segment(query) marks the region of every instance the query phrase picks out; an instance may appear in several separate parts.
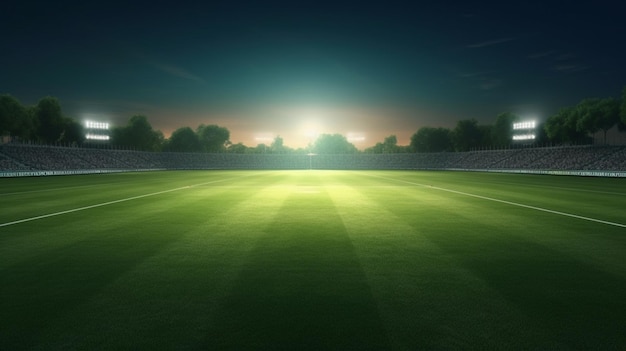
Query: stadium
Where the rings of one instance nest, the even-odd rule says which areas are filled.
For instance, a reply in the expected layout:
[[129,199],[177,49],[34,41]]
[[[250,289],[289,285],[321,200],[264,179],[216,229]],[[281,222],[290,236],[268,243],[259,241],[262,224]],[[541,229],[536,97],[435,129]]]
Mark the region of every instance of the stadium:
[[52,3],[25,0],[3,3],[0,20],[4,35],[0,67],[0,350],[626,350],[626,50],[625,1],[594,2],[348,1],[123,1]]
[[626,146],[580,146],[410,154],[225,154],[156,152],[11,144],[0,145],[0,191],[3,207],[0,219],[0,349],[377,349],[621,349],[625,344],[626,251],[624,206],[626,198]]
[[597,145],[521,148],[460,152],[373,154],[245,154],[211,153],[150,152],[89,148],[72,148],[11,143],[0,145],[0,176],[81,174],[89,173],[139,171],[146,170],[179,170],[246,169],[291,170],[318,169],[341,170],[460,170],[517,173],[552,174],[623,177],[626,166],[626,146],[616,145]]

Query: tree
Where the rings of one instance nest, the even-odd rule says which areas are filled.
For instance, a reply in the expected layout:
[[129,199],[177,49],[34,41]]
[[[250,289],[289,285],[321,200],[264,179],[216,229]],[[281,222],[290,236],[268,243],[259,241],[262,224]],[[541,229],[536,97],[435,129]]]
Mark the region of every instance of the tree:
[[493,142],[492,138],[493,130],[493,126],[491,125],[478,125],[478,129],[480,133],[479,136],[479,141],[477,146],[485,148],[489,148],[493,147]]
[[135,115],[130,118],[128,124],[123,127],[117,127],[112,130],[112,144],[144,151],[158,151],[161,147],[164,141],[163,134],[159,131],[155,131],[150,124],[145,116],[141,115]]
[[573,107],[566,107],[561,109],[554,115],[549,117],[546,121],[544,127],[546,134],[551,141],[559,143],[566,141],[568,132],[566,129],[567,116],[572,113]]
[[224,151],[227,144],[229,142],[230,134],[229,130],[223,127],[219,127],[218,125],[207,125],[201,124],[197,129],[197,134],[203,149],[203,151],[211,153],[221,152]]
[[397,138],[395,135],[391,135],[387,137],[386,137],[383,142],[383,153],[398,153]]
[[153,131],[154,143],[154,149],[151,151],[162,151],[163,146],[165,143],[165,138],[163,133],[159,130],[155,130]]
[[349,142],[346,137],[340,134],[321,134],[316,140],[313,146],[312,152],[319,154],[343,154],[356,153],[357,149],[354,145]]
[[59,141],[69,144],[77,144],[79,145],[83,143],[85,139],[84,129],[81,123],[78,122],[71,118],[63,118],[63,130],[59,139]]
[[548,137],[552,142],[561,143],[586,143],[589,139],[587,135],[589,133],[580,132],[577,127],[578,121],[580,118],[579,110],[574,107],[567,107],[559,109],[558,113],[548,118],[544,126],[544,129]]
[[189,127],[181,127],[174,131],[171,135],[169,139],[168,147],[169,151],[178,152],[200,152],[202,149],[200,142],[196,133]]
[[238,143],[229,145],[227,151],[230,153],[242,154],[247,153],[249,148],[242,143],[240,142]]
[[364,153],[373,154],[382,154],[383,152],[384,147],[383,143],[379,142],[377,142],[374,146],[367,148],[364,151]]
[[397,144],[397,138],[394,134],[384,138],[383,143],[379,142],[375,144],[376,145],[365,149],[364,152],[367,153],[381,154],[382,153],[396,153],[400,152],[401,148]]
[[55,97],[43,97],[34,108],[34,114],[36,125],[36,135],[38,139],[46,143],[53,143],[60,140],[64,127],[64,120],[59,102]]
[[413,152],[434,152],[451,151],[453,147],[452,144],[451,132],[449,129],[445,128],[421,127],[416,133],[412,135],[410,142],[410,147]]
[[586,99],[580,102],[576,107],[580,116],[580,117],[577,121],[577,131],[586,135],[594,133],[601,129],[604,133],[604,143],[606,143],[606,138],[608,130],[615,126],[619,121],[619,101],[613,98],[608,98],[604,99]]
[[112,145],[114,145],[122,147],[131,147],[129,137],[128,139],[126,128],[121,126],[117,126],[119,127],[113,127],[111,130],[110,141]]
[[508,112],[506,113],[502,113],[498,115],[494,124],[491,131],[491,137],[492,145],[499,148],[507,147],[511,144],[513,133],[513,124],[519,120],[519,117],[512,113]]
[[462,120],[458,121],[456,126],[453,132],[453,141],[456,151],[468,151],[473,148],[480,146],[482,139],[482,134],[477,121],[474,119],[469,119],[467,120]]
[[273,141],[270,147],[271,152],[279,154],[286,153],[287,150],[283,143],[283,138],[279,136],[276,136]]
[[150,151],[154,151],[158,149],[158,140],[159,138],[157,134],[153,129],[146,116],[140,115],[135,115],[130,118],[127,128],[127,136],[132,145],[141,150]]
[[269,148],[266,144],[262,143],[256,145],[256,147],[252,147],[248,148],[247,153],[258,154],[263,154],[268,152]]
[[27,139],[34,134],[32,116],[28,109],[24,106],[15,97],[8,95],[0,95],[0,135],[9,135],[15,137],[19,137]]

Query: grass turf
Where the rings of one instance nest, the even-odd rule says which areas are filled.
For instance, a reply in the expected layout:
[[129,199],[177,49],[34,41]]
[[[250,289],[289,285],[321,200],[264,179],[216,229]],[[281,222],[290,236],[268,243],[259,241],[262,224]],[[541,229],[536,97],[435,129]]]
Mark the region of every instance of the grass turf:
[[49,214],[57,215],[0,226],[0,349],[135,349],[139,348],[222,349],[318,349],[517,348],[567,349],[576,348],[622,349],[626,344],[623,328],[626,323],[626,231],[625,227],[626,179],[609,179],[453,172],[352,171],[198,171],[138,173],[0,180],[0,225]]

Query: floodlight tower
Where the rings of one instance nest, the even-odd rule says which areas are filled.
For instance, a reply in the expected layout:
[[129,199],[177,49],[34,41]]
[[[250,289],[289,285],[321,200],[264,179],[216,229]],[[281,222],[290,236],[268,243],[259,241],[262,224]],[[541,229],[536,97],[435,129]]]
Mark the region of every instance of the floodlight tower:
[[519,143],[532,144],[536,138],[536,134],[537,122],[534,120],[525,120],[527,121],[517,122],[513,124],[513,130],[512,141],[515,143]]
[[106,122],[102,122],[90,120],[84,121],[85,133],[85,137],[88,142],[96,142],[100,143],[107,142],[110,140],[109,132],[110,124]]

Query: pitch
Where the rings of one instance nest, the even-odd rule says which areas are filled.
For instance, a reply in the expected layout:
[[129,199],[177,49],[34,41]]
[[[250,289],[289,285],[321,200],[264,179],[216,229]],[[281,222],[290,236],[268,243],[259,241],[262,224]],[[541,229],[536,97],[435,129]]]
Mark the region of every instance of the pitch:
[[343,349],[523,348],[544,349],[617,349],[626,346],[626,298],[626,215],[626,179],[613,179],[450,172],[365,171],[172,171],[0,180],[0,349]]

